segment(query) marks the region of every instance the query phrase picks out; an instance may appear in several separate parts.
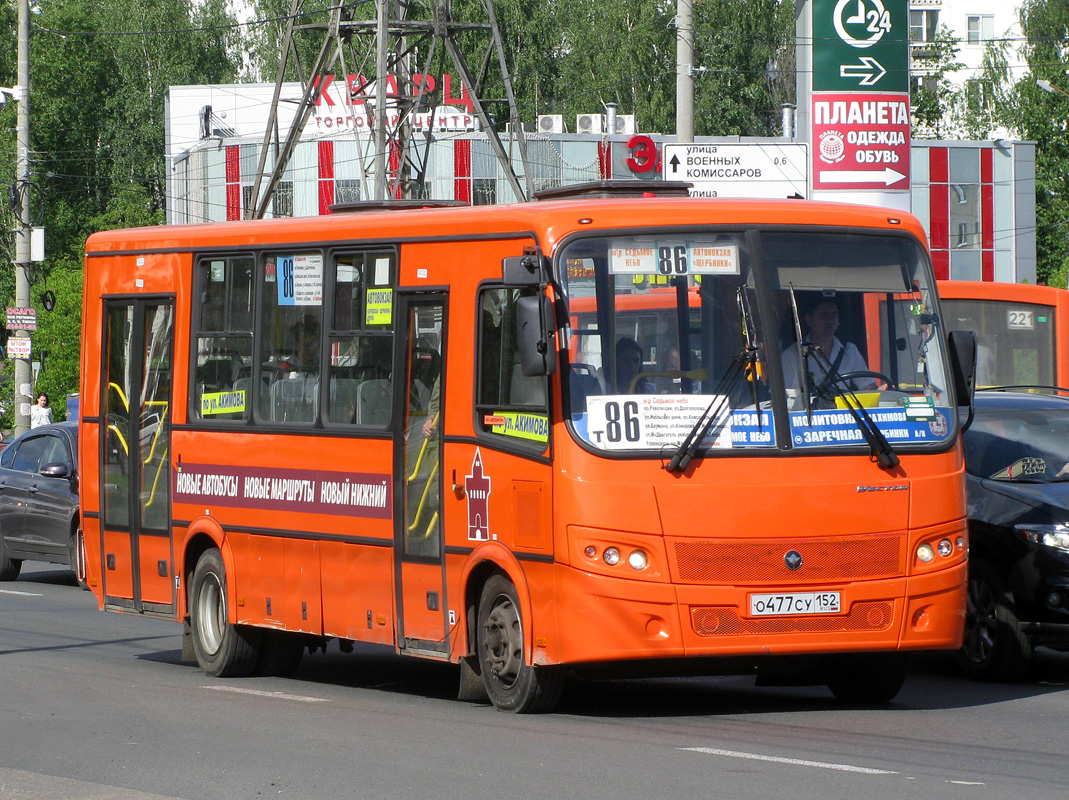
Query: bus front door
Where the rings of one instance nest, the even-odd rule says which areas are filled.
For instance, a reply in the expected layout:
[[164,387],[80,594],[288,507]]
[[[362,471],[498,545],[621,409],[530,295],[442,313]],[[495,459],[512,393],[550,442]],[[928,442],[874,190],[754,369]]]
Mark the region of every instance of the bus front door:
[[173,617],[177,605],[173,577],[173,547],[170,522],[171,510],[170,425],[174,304],[171,298],[108,299],[104,335],[102,425],[100,440],[102,549],[98,556],[101,561],[106,606]]
[[443,551],[441,446],[442,442],[442,378],[444,374],[446,295],[424,293],[398,296],[397,364],[395,389],[396,419],[402,427],[395,439],[395,539],[399,647],[406,652],[445,657],[448,653]]

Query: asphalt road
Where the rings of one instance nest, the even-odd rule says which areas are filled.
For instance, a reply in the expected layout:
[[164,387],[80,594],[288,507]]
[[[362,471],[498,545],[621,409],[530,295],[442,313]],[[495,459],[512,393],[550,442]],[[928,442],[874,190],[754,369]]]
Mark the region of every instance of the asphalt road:
[[982,685],[961,678],[945,655],[921,658],[895,703],[879,708],[844,708],[823,688],[758,688],[746,677],[571,683],[556,714],[518,717],[454,699],[456,669],[394,656],[389,650],[365,649],[348,656],[333,649],[306,658],[295,678],[213,679],[180,661],[180,630],[177,624],[98,612],[93,596],[78,589],[66,571],[27,562],[18,581],[0,584],[0,800],[147,800],[151,798],[388,798],[614,798],[784,798],[789,800],[879,798],[1058,798],[1069,797],[1067,742],[1069,656],[1041,651],[1033,675],[1018,685]]

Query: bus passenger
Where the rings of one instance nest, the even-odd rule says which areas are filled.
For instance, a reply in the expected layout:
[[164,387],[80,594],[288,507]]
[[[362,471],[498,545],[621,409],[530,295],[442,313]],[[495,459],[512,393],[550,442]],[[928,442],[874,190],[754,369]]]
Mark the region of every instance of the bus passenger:
[[[664,349],[658,364],[658,372],[678,373],[681,368],[680,350],[678,346],[673,344]],[[653,381],[659,392],[677,394],[681,392],[681,375],[675,375],[659,376]]]
[[649,378],[644,377],[635,382],[632,389],[632,383],[643,370],[643,352],[641,347],[635,339],[626,336],[620,338],[616,344],[616,393],[621,394],[627,393],[648,394],[658,393],[656,387]]
[[[841,375],[854,372],[867,371],[868,367],[856,346],[849,342],[843,344],[835,335],[839,325],[839,309],[834,299],[819,299],[802,317],[807,333],[807,341],[816,346],[817,352],[808,358],[809,383],[811,389],[826,383],[829,362],[831,372]],[[785,385],[788,390],[798,389],[801,382],[801,369],[797,345],[791,345],[781,353]],[[873,388],[876,382],[868,376],[839,384],[837,388],[845,390],[861,390]]]

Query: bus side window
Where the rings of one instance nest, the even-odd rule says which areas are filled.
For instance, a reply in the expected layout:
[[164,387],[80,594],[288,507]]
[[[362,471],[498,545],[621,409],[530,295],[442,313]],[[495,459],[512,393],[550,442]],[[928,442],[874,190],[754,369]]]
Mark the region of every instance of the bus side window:
[[525,376],[521,368],[516,336],[516,300],[525,294],[531,294],[536,290],[530,287],[518,288],[493,287],[482,290],[479,299],[480,328],[477,397],[477,424],[482,431],[516,438],[521,441],[544,443],[548,441],[547,379],[542,376]]
[[325,423],[329,425],[359,425],[381,427],[388,425],[392,414],[393,376],[393,288],[396,272],[396,254],[392,252],[337,253],[333,257],[333,303],[329,334],[329,357]]
[[194,361],[195,365],[191,384],[190,417],[207,421],[248,420],[251,406],[252,336],[253,258],[246,256],[204,259],[198,264],[196,277],[200,303],[196,304],[197,310]]

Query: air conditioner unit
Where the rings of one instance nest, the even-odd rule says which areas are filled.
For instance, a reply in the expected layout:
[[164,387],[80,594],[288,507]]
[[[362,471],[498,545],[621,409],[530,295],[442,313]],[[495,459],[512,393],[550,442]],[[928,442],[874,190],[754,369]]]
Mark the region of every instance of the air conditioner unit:
[[578,133],[585,134],[601,134],[604,129],[604,116],[600,114],[581,114],[576,116],[576,129]]
[[632,135],[637,132],[636,121],[636,117],[632,114],[626,115],[616,115],[616,129],[615,133],[622,134]]
[[539,115],[537,119],[537,133],[548,134],[564,133],[564,126],[563,115],[557,114],[551,114],[547,115]]

